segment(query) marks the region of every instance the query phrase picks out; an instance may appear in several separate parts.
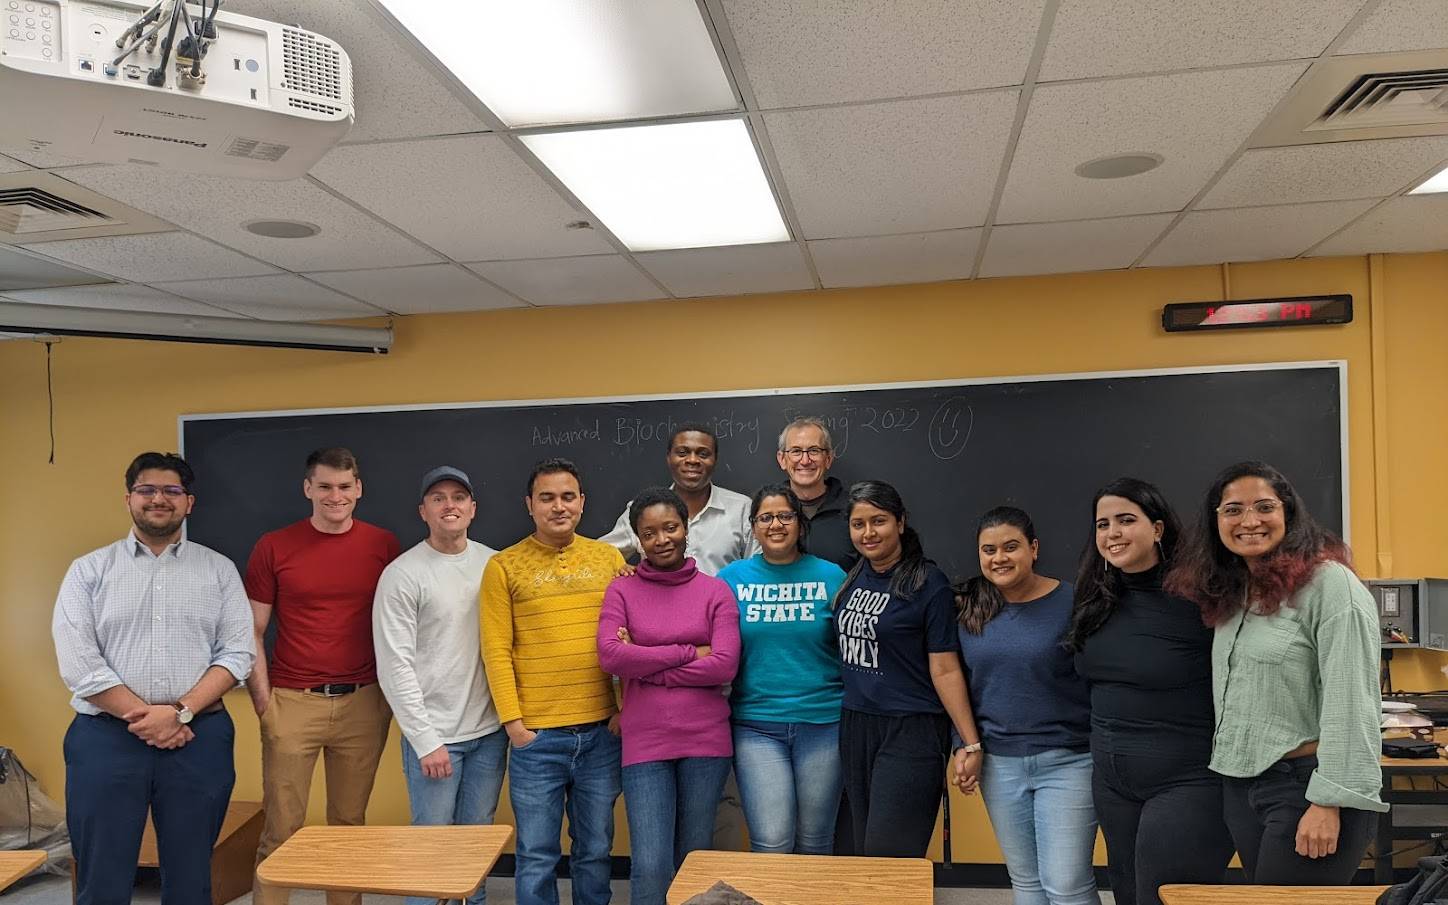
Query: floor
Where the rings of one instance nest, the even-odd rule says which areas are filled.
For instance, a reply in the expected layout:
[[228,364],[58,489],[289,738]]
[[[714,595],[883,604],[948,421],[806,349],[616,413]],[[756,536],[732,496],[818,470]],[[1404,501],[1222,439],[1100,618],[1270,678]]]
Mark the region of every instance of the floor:
[[[71,898],[68,878],[44,877],[25,882],[0,895],[0,905],[70,905]],[[1005,889],[938,888],[935,895],[936,905],[1011,905],[1010,891]],[[511,878],[495,878],[488,881],[488,902],[492,905],[515,905]],[[132,905],[159,905],[159,890],[156,886],[144,884],[137,887]],[[324,905],[325,899],[323,893],[299,891],[292,895],[292,905]],[[615,880],[613,905],[628,905],[628,882]],[[363,897],[364,905],[399,905],[403,900],[391,897],[367,895]],[[569,903],[569,883],[560,880],[560,898],[563,903]],[[251,905],[251,895],[236,899],[233,905]],[[1114,905],[1109,892],[1102,892],[1102,905]]]

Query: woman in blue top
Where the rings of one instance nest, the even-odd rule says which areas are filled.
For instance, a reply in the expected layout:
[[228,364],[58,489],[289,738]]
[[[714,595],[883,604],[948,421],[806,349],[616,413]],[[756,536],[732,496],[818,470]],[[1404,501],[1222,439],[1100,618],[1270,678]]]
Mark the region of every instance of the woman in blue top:
[[766,485],[753,495],[750,516],[760,554],[728,564],[718,575],[732,590],[739,604],[742,653],[731,696],[736,775],[753,852],[831,854],[841,786],[839,735],[842,682],[831,617],[833,600],[846,576],[836,564],[803,552],[808,524],[799,501],[787,484]]
[[[933,833],[943,787],[942,774],[952,727],[970,743],[978,741],[960,662],[951,586],[942,572],[925,558],[922,543],[895,488],[882,482],[864,481],[849,488],[847,514],[852,543],[861,555],[836,599],[834,618],[843,670],[844,692],[840,745],[846,804],[849,813],[855,854],[867,856],[923,857]],[[978,754],[968,754],[962,759],[968,769],[979,769]]]
[[[979,786],[1011,878],[1015,905],[1100,905],[1091,862],[1098,825],[1092,799],[1092,763],[1089,751],[1089,697],[1087,683],[1075,672],[1072,653],[1061,643],[1073,613],[1073,586],[1033,571],[1040,546],[1030,517],[1020,509],[1000,506],[987,512],[978,523],[977,537],[981,575],[968,580],[961,591],[959,640],[985,755],[979,774]],[[973,781],[968,744],[956,751],[955,778],[958,785]]]

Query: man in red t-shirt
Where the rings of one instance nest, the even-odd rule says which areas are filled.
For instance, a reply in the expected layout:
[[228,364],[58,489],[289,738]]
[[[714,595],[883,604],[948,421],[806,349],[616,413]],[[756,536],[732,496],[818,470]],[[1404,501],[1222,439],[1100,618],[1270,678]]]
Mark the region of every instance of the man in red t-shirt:
[[[262,536],[249,558],[244,582],[253,612],[257,649],[263,651],[263,636],[274,615],[278,627],[271,657],[259,656],[247,684],[260,721],[263,765],[264,827],[256,861],[263,860],[303,825],[317,756],[324,751],[328,823],[336,825],[361,825],[390,726],[391,711],[377,683],[371,614],[374,595],[381,572],[401,552],[397,538],[389,531],[353,518],[363,488],[355,456],[344,448],[315,450],[307,459],[302,491],[312,504],[312,516]],[[291,891],[255,882],[253,900],[258,905],[285,905]],[[328,905],[361,905],[359,893],[327,892]]]

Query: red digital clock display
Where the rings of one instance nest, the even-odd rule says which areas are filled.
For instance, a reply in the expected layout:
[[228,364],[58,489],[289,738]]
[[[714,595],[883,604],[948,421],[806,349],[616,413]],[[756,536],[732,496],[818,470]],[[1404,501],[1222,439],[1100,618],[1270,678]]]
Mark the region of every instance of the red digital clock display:
[[1352,297],[1348,294],[1216,302],[1175,303],[1166,305],[1161,316],[1164,330],[1171,332],[1311,325],[1340,325],[1352,322]]

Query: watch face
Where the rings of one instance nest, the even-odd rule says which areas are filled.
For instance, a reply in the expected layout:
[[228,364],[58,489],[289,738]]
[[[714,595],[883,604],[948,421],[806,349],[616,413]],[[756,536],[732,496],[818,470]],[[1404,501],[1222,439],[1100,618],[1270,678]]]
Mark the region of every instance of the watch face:
[[178,709],[178,719],[181,724],[187,724],[192,721],[193,713],[188,709],[183,707]]

